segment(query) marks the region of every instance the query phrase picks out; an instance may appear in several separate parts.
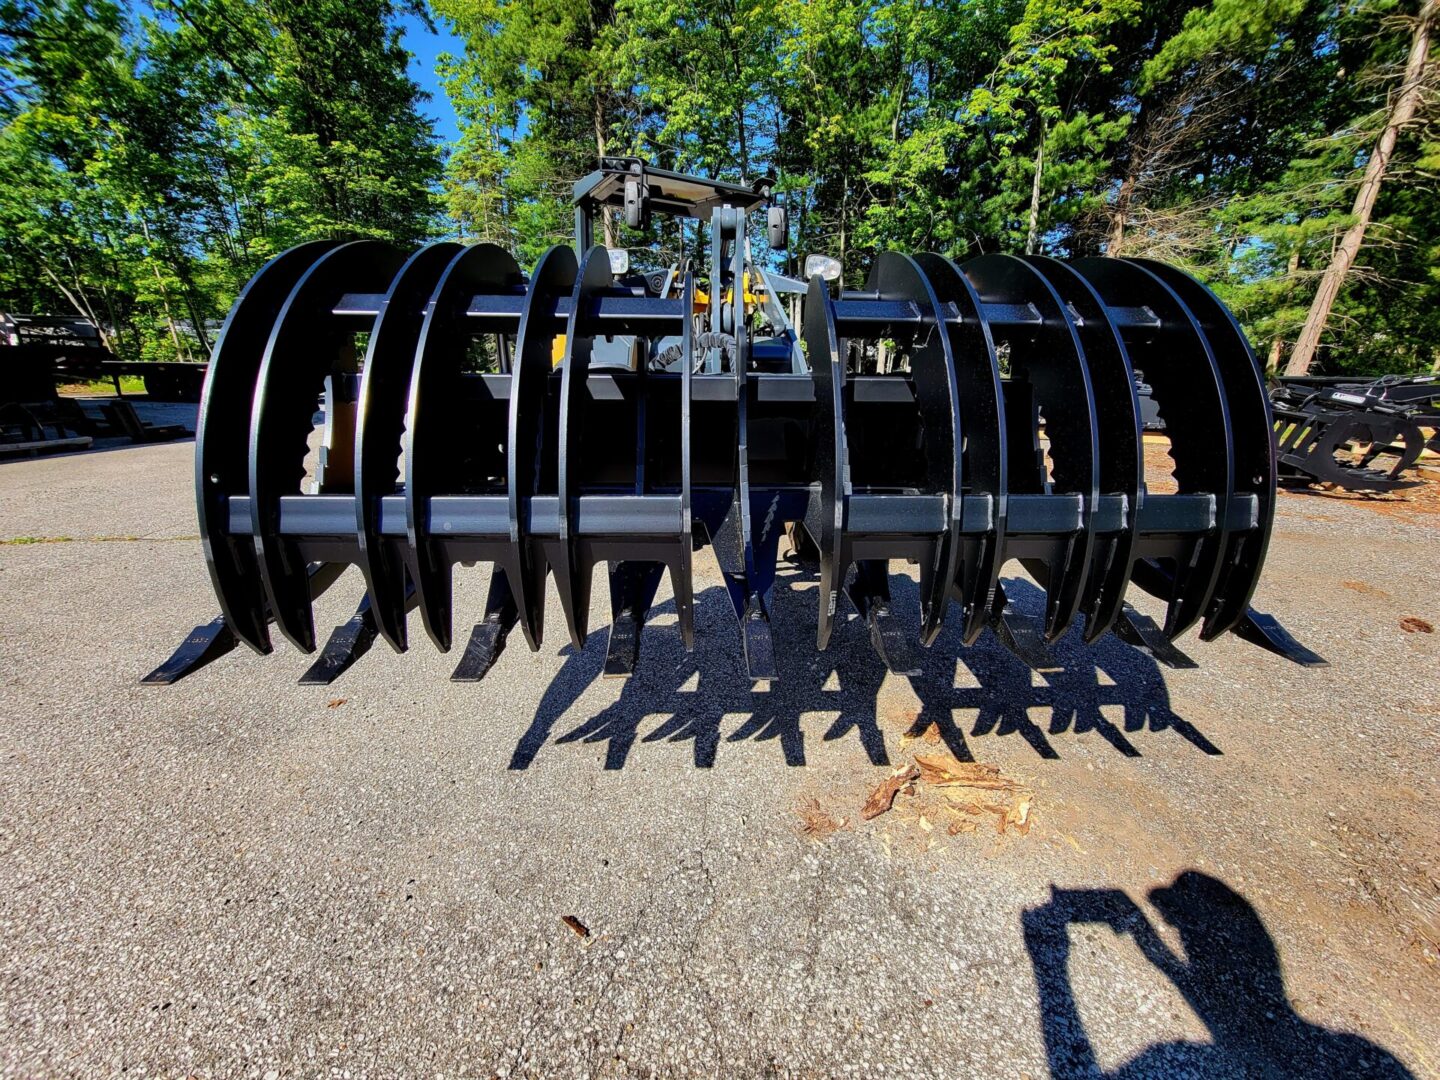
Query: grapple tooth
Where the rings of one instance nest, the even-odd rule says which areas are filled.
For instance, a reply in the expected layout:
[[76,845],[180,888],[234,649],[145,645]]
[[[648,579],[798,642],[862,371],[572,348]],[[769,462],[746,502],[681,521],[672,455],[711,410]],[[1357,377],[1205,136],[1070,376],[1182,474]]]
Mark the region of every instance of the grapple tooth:
[[768,612],[762,598],[755,596],[743,614],[740,623],[741,628],[744,659],[748,676],[752,682],[769,682],[777,678],[772,631]]
[[[693,274],[617,279],[603,247],[550,249],[527,278],[511,256],[493,245],[434,244],[408,256],[378,241],[306,245],[281,255],[247,284],[220,335],[207,380],[197,435],[197,501],[206,556],[221,613],[145,681],[173,681],[242,641],[268,652],[270,622],[303,650],[315,649],[312,601],[353,563],[365,576],[365,603],[333,636],[306,680],[329,682],[380,637],[404,651],[410,607],[440,650],[451,647],[454,567],[490,564],[490,594],[452,678],[477,681],[493,666],[517,624],[533,650],[543,643],[546,590],[552,576],[572,647],[586,647],[594,569],[606,565],[612,613],[604,673],[633,674],[648,610],[668,571],[682,644],[693,646],[693,550],[713,545],[751,680],[777,676],[770,603],[782,531],[799,522],[818,552],[817,647],[850,630],[836,620],[842,592],[859,612],[881,662],[902,675],[920,672],[891,598],[891,563],[918,566],[918,642],[934,645],[952,608],[956,640],[970,646],[987,627],[1024,662],[1045,671],[1057,663],[1049,648],[1081,616],[1087,643],[1110,631],[1173,667],[1189,665],[1172,640],[1199,623],[1205,640],[1230,631],[1303,664],[1321,661],[1249,605],[1274,520],[1276,468],[1272,415],[1256,358],[1230,314],[1206,288],[1175,269],[1139,260],[982,256],[960,266],[937,255],[880,254],[862,290],[789,282],[748,264],[743,189],[715,185],[707,332],[698,335]],[[1142,370],[1167,425],[1178,493],[1147,490],[1136,378]],[[1044,588],[1042,613],[1010,608],[1000,576],[1016,561]],[[320,468],[309,491],[301,487],[316,397],[323,391],[326,427]],[[1303,418],[1280,436],[1284,462],[1318,451],[1325,434]],[[1166,602],[1163,629],[1125,606],[1131,581]],[[798,339],[775,295],[782,288],[805,297]],[[772,336],[757,336],[741,298],[756,287]],[[356,333],[370,336],[362,364],[353,352]]]
[[1299,642],[1272,616],[1249,608],[1233,631],[1239,637],[1305,667],[1329,667],[1329,662]]
[[612,619],[603,674],[607,677],[628,677],[634,673],[640,650],[640,634],[664,569],[664,564],[652,562],[612,561],[609,565],[609,576]]
[[1050,649],[1040,621],[1010,608],[1007,604],[1002,610],[992,613],[991,626],[997,640],[1010,652],[1036,672],[1055,672],[1063,669],[1063,665],[1059,662]]
[[869,628],[872,647],[891,673],[917,678],[922,672],[913,655],[902,627],[893,610],[888,578],[888,563],[880,560],[863,560],[855,564],[855,573],[846,586],[846,593]]
[[299,680],[300,685],[330,685],[370,649],[378,632],[375,619],[367,597],[361,604],[354,615],[344,623],[334,628],[319,656]]
[[1127,604],[1115,618],[1114,629],[1116,636],[1127,643],[1149,654],[1158,663],[1170,669],[1193,669],[1199,666],[1176,646],[1151,619]]
[[169,685],[232,651],[239,642],[222,616],[205,625],[197,626],[168,659],[140,680],[142,684],[155,685]]
[[452,682],[478,682],[486,675],[504,648],[509,634],[518,619],[517,606],[504,572],[497,569],[491,575],[484,618],[474,626],[462,657],[451,677]]

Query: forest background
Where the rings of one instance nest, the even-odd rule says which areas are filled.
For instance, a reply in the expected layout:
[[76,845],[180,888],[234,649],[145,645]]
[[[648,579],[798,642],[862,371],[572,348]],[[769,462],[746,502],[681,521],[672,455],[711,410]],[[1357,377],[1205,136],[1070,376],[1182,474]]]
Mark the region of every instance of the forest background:
[[[501,243],[530,265],[548,245],[570,241],[569,187],[604,154],[638,155],[660,166],[733,180],[774,176],[792,227],[789,250],[755,255],[793,273],[807,253],[836,255],[857,285],[876,250],[937,251],[959,260],[990,251],[1153,257],[1177,263],[1205,280],[1231,305],[1267,364],[1336,374],[1426,371],[1440,365],[1440,99],[1433,37],[1437,0],[363,0],[0,0],[0,310],[82,314],[98,325],[123,359],[203,359],[235,294],[266,259],[305,239],[358,236],[411,244],[442,236]],[[433,62],[456,119],[452,139],[438,135],[401,29],[418,21],[456,43]],[[612,224],[615,243],[655,248],[644,264],[703,253],[704,228],[669,223],[638,236]]]

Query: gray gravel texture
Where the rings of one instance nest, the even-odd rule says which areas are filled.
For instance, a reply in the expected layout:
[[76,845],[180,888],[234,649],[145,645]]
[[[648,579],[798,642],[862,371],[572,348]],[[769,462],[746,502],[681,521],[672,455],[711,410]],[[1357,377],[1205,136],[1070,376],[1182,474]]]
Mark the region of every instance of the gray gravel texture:
[[[827,653],[814,651],[814,576],[788,568],[775,594],[781,679],[753,693],[740,674],[737,636],[709,553],[699,556],[697,651],[680,648],[666,585],[633,681],[601,680],[604,627],[576,654],[552,597],[547,645],[532,655],[517,638],[482,684],[450,684],[452,663],[422,638],[402,657],[381,643],[330,689],[295,685],[308,661],[286,645],[267,658],[236,652],[169,689],[136,683],[215,608],[194,528],[190,442],[0,464],[0,853],[0,1072],[7,1076],[675,1077],[1440,1076],[1440,868],[1436,823],[1440,635],[1401,632],[1403,615],[1440,622],[1439,520],[1406,520],[1348,502],[1287,496],[1258,603],[1334,664],[1305,671],[1237,641],[1185,642],[1201,669],[1169,672],[1112,639],[1091,650],[1065,639],[1060,673],[1034,675],[989,639],[966,651],[947,631],[913,681],[883,677],[861,624],[842,622]],[[944,796],[923,790],[869,823],[857,810],[890,768],[946,750],[997,766],[1033,794],[1029,830],[950,832]],[[354,570],[316,606],[321,629],[343,620],[362,590]],[[487,571],[458,572],[456,612],[478,617]],[[804,834],[799,811],[812,802],[840,826],[820,837]],[[1017,583],[1020,606],[1039,607],[1039,592]],[[914,589],[901,580],[898,597],[912,622]],[[592,931],[582,939],[560,922],[568,914]]]

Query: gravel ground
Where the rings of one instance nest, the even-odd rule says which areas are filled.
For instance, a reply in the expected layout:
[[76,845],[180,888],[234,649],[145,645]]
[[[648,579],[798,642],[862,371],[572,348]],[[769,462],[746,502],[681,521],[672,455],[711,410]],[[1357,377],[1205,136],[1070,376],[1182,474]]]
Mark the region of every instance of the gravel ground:
[[[1440,519],[1326,497],[1286,496],[1258,603],[1333,663],[1305,671],[1235,640],[1184,643],[1201,668],[1170,672],[1112,639],[1090,650],[1062,641],[1060,671],[1034,675],[990,639],[966,651],[944,635],[914,680],[883,678],[861,625],[842,622],[827,653],[813,651],[815,580],[799,567],[783,573],[775,601],[781,679],[753,693],[740,676],[737,637],[709,553],[699,557],[697,651],[680,648],[666,587],[633,681],[602,680],[603,629],[578,654],[557,637],[534,655],[517,639],[480,685],[447,682],[453,662],[422,640],[403,658],[381,644],[331,688],[296,686],[307,660],[287,647],[266,658],[236,652],[169,689],[136,682],[214,608],[193,524],[190,442],[0,464],[0,1072],[8,1076],[916,1076],[1440,1076],[1440,830],[1436,829],[1440,635],[1401,631],[1406,615],[1440,623]],[[871,789],[917,754],[986,762],[1003,776],[991,789],[919,787],[871,822],[858,815]],[[341,622],[361,590],[354,570],[317,605],[317,626]],[[456,611],[479,615],[487,573],[460,571]],[[1017,603],[1038,610],[1039,590],[1017,582]],[[914,588],[901,579],[898,596],[912,621]]]

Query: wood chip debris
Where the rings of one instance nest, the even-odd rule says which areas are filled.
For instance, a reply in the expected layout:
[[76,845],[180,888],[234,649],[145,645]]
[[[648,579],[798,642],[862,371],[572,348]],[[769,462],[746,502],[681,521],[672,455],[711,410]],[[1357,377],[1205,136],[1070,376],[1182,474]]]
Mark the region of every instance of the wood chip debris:
[[336,698],[328,701],[327,704],[327,708],[337,708],[345,704],[348,699],[342,698]]
[[1003,832],[1005,826],[1013,826],[1022,835],[1027,835],[1030,829],[1029,814],[1030,808],[1033,801],[1033,796],[1026,795],[1019,799],[1002,820],[1000,831]]
[[1406,616],[1400,620],[1400,628],[1407,633],[1434,633],[1434,626],[1426,620],[1413,616]]
[[974,762],[963,762],[938,756],[917,754],[915,758],[922,780],[927,784],[939,787],[960,786],[986,790],[1013,791],[1019,787],[1015,782],[1003,776],[997,766]]
[[824,839],[845,826],[847,820],[843,818],[837,819],[824,809],[817,798],[810,798],[796,810],[801,819],[801,834],[817,841]]
[[590,929],[574,915],[562,915],[560,921],[581,938],[588,938],[591,933]]
[[900,735],[900,741],[902,748],[917,740],[921,740],[928,744],[936,745],[942,743],[942,737],[938,725],[932,721],[921,732],[916,732],[912,729]]
[[921,775],[920,769],[913,764],[897,769],[872,791],[861,810],[862,819],[870,820],[890,810],[897,793]]
[[[956,817],[945,826],[950,837],[975,831],[981,819],[993,814],[997,833],[1003,834],[1012,828],[1021,835],[1029,834],[1034,794],[1001,773],[999,767],[977,762],[962,762],[950,756],[915,754],[914,763],[898,768],[872,791],[861,812],[863,820],[870,820],[890,810],[898,793],[916,794],[916,782],[939,789],[947,800],[939,806]],[[813,829],[807,822],[818,815],[821,822],[830,818],[813,798],[799,811],[807,826],[802,830],[808,835],[825,835],[823,823]],[[934,809],[928,808],[913,820],[924,833],[935,831]],[[983,802],[975,795],[977,791],[1002,793],[999,801]]]

